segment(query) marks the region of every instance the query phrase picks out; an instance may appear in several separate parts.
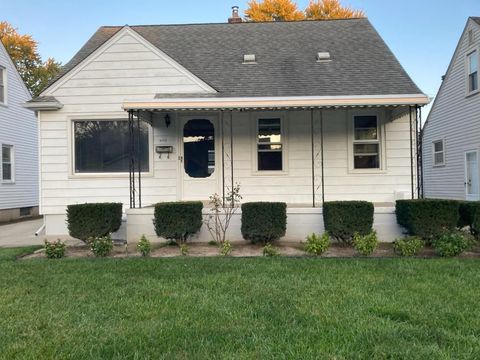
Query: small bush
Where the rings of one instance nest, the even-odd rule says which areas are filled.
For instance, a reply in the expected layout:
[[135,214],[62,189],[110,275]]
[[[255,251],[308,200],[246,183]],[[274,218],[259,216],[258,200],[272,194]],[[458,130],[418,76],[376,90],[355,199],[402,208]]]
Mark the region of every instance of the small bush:
[[151,252],[151,244],[149,240],[144,236],[143,234],[138,244],[137,243],[137,247],[140,252],[144,257],[148,256]]
[[413,256],[419,252],[423,248],[424,244],[421,238],[414,236],[411,236],[395,240],[394,245],[394,251],[398,254],[402,256]]
[[371,231],[368,235],[362,235],[356,232],[353,237],[353,244],[355,249],[361,254],[365,256],[371,255],[375,251],[378,246],[378,242],[377,235],[375,231]]
[[307,237],[306,243],[304,247],[305,251],[310,254],[315,255],[320,255],[324,253],[329,247],[331,242],[330,239],[328,232],[325,232],[322,236],[316,235],[318,234],[313,233]]
[[219,243],[218,242],[214,240],[210,240],[208,243],[209,246],[219,246]]
[[471,248],[472,244],[472,240],[469,235],[461,231],[446,231],[440,235],[433,241],[433,245],[436,251],[440,256],[445,257],[451,257],[459,255],[465,251]]
[[170,240],[174,240],[178,243],[185,243],[189,237],[196,233],[200,230],[203,221],[202,216],[203,203],[199,201],[193,202],[181,202],[159,203],[155,205],[154,217],[153,221],[156,233],[159,236]]
[[243,238],[254,243],[258,242],[264,244],[274,241],[284,236],[286,231],[286,221],[287,217],[286,212],[286,204],[282,202],[251,202],[242,204],[241,226],[241,230]]
[[122,203],[88,203],[84,204],[67,205],[67,224],[69,232],[71,236],[87,242],[89,238],[100,237],[106,236],[116,231],[120,228],[122,219]]
[[233,250],[233,245],[227,240],[225,240],[220,246],[220,255],[225,256],[229,256]]
[[332,202],[325,202],[323,206],[323,215],[325,228],[332,237],[341,242],[351,244],[354,233],[358,233],[361,235],[367,235],[372,231],[374,211],[374,207],[372,203],[364,201],[336,201]]
[[91,248],[91,250],[96,257],[105,257],[109,255],[113,248],[113,242],[109,234],[108,236],[91,238],[89,241]]
[[459,218],[459,202],[454,200],[428,199],[417,199],[413,200],[396,200],[396,213],[397,223],[402,226],[407,230],[409,235],[418,236],[429,242],[434,238],[438,236],[447,230],[454,230],[458,224]]
[[184,256],[188,255],[189,249],[188,245],[186,243],[182,243],[181,245],[180,243],[180,250],[182,255]]
[[45,253],[47,258],[52,259],[56,259],[63,258],[65,254],[66,248],[66,244],[59,239],[58,240],[50,242],[50,241],[45,240]]
[[277,249],[270,243],[269,243],[265,245],[262,250],[263,256],[268,257],[274,257],[279,256],[279,253]]

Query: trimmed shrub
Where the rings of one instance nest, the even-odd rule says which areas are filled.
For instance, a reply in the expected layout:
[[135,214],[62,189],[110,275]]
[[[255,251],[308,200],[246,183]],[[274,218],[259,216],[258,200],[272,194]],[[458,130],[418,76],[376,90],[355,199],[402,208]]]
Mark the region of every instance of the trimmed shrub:
[[182,243],[181,245],[180,243],[180,249],[181,253],[183,256],[187,256],[189,251],[189,248],[187,244],[186,243]]
[[106,236],[116,231],[120,228],[122,219],[122,203],[88,203],[84,204],[67,205],[67,223],[70,236],[80,239],[88,243],[88,238],[101,237]]
[[458,224],[459,218],[459,202],[454,200],[432,199],[416,199],[412,200],[396,200],[396,213],[397,223],[405,228],[409,235],[418,236],[429,242],[434,238],[438,236],[447,230],[454,230]]
[[148,256],[151,252],[151,244],[149,240],[148,240],[144,234],[141,238],[137,245],[138,250],[139,250],[143,257],[144,257]]
[[314,255],[320,255],[327,251],[329,247],[331,242],[330,239],[328,232],[326,232],[321,236],[318,235],[314,233],[310,234],[312,235],[307,236],[307,240],[304,248],[307,253]]
[[375,231],[371,231],[368,235],[362,235],[356,232],[353,237],[353,244],[355,249],[361,254],[365,256],[371,255],[375,250],[378,246],[378,242],[377,235]]
[[279,253],[277,249],[270,243],[269,243],[265,245],[262,250],[263,256],[268,257],[274,257],[279,256]]
[[282,202],[252,202],[242,204],[241,227],[241,232],[244,239],[249,240],[253,243],[259,242],[265,244],[276,240],[284,236],[286,231],[286,221],[287,217],[286,212],[286,204]]
[[372,203],[365,201],[335,201],[333,202],[325,202],[323,206],[323,217],[326,231],[330,234],[330,236],[341,242],[351,244],[354,233],[358,233],[361,235],[367,235],[372,231],[374,211],[374,207]]
[[185,243],[191,235],[195,234],[200,230],[203,221],[202,216],[203,203],[199,201],[192,201],[190,202],[173,202],[159,203],[155,205],[154,216],[153,222],[156,234],[161,237],[165,238],[169,240],[174,240],[178,243]]
[[424,244],[422,240],[418,237],[414,236],[410,236],[404,238],[395,240],[394,245],[394,251],[398,254],[402,256],[413,256],[419,252],[423,248]]
[[56,259],[63,258],[65,254],[66,248],[66,244],[59,239],[58,240],[50,242],[50,241],[45,240],[45,253],[47,258],[52,259]]
[[445,232],[436,238],[433,242],[433,246],[438,254],[443,257],[451,257],[456,256],[471,248],[473,241],[469,235],[461,231],[449,231]]
[[457,226],[460,230],[461,229],[468,226],[471,234],[478,238],[480,234],[480,201],[459,201],[459,220]]
[[91,250],[96,257],[105,257],[109,255],[113,248],[113,242],[109,234],[108,236],[91,238],[89,241],[91,248]]

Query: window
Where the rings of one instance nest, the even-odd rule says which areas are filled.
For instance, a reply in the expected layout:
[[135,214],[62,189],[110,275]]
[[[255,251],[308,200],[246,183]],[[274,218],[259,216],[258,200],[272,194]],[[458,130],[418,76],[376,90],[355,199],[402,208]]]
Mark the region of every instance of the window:
[[[74,165],[75,173],[122,173],[129,172],[129,149],[130,149],[128,121],[120,120],[110,120],[106,121],[74,121],[74,153],[75,163]],[[149,132],[147,124],[140,122],[140,140],[139,154],[141,171],[145,172],[149,172]]]
[[7,182],[13,182],[14,180],[14,165],[13,146],[7,145],[2,145],[2,181]]
[[445,146],[443,138],[442,140],[433,141],[433,165],[436,166],[440,166],[445,164]]
[[468,81],[468,92],[470,93],[475,91],[478,90],[479,85],[478,82],[478,55],[476,50],[468,55],[467,54],[467,59]]
[[380,169],[380,143],[378,127],[378,120],[376,115],[369,115],[367,116],[354,116],[353,152],[354,156],[354,162],[353,160],[354,169]]
[[263,119],[258,119],[257,136],[257,150],[258,156],[257,161],[258,171],[279,171],[283,170],[283,150],[281,128],[281,118],[265,118]]
[[208,119],[192,119],[185,123],[183,130],[184,162],[184,169],[186,174],[193,178],[206,178],[211,176],[215,170],[215,132],[214,125]]
[[0,103],[5,104],[6,102],[6,70],[4,67],[0,66]]

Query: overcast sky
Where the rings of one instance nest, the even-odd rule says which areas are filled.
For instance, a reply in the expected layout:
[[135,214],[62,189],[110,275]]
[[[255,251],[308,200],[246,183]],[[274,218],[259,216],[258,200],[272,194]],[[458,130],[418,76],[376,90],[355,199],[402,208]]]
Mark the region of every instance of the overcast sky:
[[[31,34],[39,43],[39,50],[44,58],[53,57],[65,64],[95,31],[101,25],[117,25],[224,22],[230,14],[232,5],[239,5],[241,10],[245,9],[247,1],[206,0],[202,1],[186,0],[85,0],[72,2],[64,0],[35,1],[31,0],[1,0],[0,9],[0,21],[5,20],[18,28],[19,32]],[[395,0],[346,0],[341,3],[363,9],[373,24],[413,79],[426,94],[433,97],[440,86],[441,77],[445,72],[468,16],[480,16],[480,0]],[[304,8],[309,0],[297,0],[299,7]]]

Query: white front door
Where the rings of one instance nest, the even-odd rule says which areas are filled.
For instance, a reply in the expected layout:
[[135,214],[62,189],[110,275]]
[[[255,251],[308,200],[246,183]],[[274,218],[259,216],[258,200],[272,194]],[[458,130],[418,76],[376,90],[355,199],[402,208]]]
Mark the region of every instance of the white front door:
[[466,200],[480,200],[480,183],[479,179],[480,175],[479,171],[478,150],[468,151],[465,154],[465,180],[466,196]]
[[220,162],[218,158],[219,148],[219,133],[217,127],[217,118],[210,116],[188,116],[181,119],[180,137],[182,142],[180,151],[181,151],[180,162],[182,177],[182,200],[208,200],[211,195],[218,192],[218,184],[221,177],[220,173],[221,169]]

